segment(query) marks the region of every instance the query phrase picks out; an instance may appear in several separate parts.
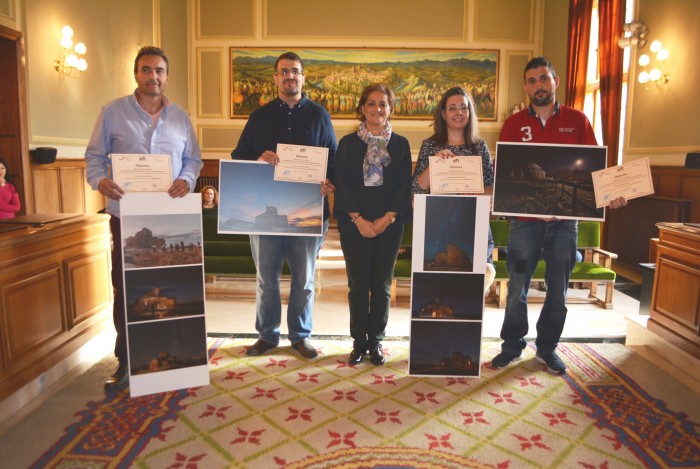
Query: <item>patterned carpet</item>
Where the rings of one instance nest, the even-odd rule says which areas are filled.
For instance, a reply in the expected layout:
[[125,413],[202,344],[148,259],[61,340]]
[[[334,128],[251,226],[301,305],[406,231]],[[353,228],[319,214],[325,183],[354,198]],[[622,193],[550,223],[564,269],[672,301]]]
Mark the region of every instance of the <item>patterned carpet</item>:
[[[481,379],[407,377],[408,342],[386,341],[387,364],[380,368],[367,363],[356,366],[346,365],[349,341],[315,340],[320,356],[314,361],[303,360],[287,346],[261,357],[249,358],[243,353],[254,339],[210,339],[211,386],[130,399],[126,392],[109,395],[99,402],[88,402],[60,437],[31,467],[81,467],[204,468],[244,467],[253,468],[380,468],[540,468],[563,467],[596,468],[700,467],[700,442],[697,422],[690,421],[687,415],[671,411],[603,357],[625,347],[618,344],[560,344],[560,353],[569,365],[569,373],[561,377],[548,374],[535,361],[532,349],[526,349],[525,359],[505,370],[482,369]],[[484,342],[482,357],[492,357],[499,346],[494,342]]]

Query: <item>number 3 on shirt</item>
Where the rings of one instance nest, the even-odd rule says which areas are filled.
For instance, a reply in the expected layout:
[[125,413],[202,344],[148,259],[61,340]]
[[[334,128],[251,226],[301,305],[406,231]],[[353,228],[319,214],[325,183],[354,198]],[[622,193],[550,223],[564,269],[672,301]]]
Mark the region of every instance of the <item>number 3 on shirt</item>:
[[520,130],[526,134],[522,137],[522,141],[525,142],[531,141],[533,138],[532,134],[532,130],[530,126],[525,126],[520,128]]

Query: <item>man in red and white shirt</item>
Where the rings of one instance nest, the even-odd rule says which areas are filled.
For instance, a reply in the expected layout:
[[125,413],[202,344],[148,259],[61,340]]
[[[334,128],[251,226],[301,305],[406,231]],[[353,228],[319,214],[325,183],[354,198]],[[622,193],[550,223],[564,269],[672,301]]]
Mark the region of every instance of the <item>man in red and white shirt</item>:
[[[536,359],[552,373],[563,374],[567,367],[555,352],[562,333],[567,313],[566,296],[570,275],[576,261],[576,252],[578,228],[576,220],[564,220],[553,218],[512,218],[511,223],[507,260],[509,279],[504,322],[501,330],[502,350],[491,362],[492,368],[503,368],[520,358],[526,345],[525,337],[528,333],[527,294],[532,276],[541,255],[546,263],[545,279],[547,286],[546,298],[537,323]],[[560,81],[551,63],[543,57],[536,57],[529,61],[524,70],[524,89],[531,101],[529,107],[509,117],[502,128],[499,141],[579,145],[598,145],[592,127],[586,116],[581,111],[562,105],[556,101],[555,93]],[[609,208],[616,208],[628,204],[623,197],[610,202]]]

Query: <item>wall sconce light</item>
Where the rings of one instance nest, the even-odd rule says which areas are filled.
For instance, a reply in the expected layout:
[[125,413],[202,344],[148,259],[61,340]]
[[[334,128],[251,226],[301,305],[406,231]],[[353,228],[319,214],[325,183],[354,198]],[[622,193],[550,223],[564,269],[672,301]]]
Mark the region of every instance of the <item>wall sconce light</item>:
[[648,34],[648,30],[646,24],[642,22],[633,21],[633,22],[623,24],[624,35],[618,39],[618,44],[620,48],[633,47],[643,48],[647,43],[646,38]]
[[651,83],[655,84],[658,89],[662,89],[662,85],[668,84],[670,80],[670,74],[666,73],[662,75],[662,71],[669,56],[668,50],[664,48],[662,44],[659,40],[654,40],[650,46],[650,52],[654,54],[655,60],[652,65],[652,59],[648,54],[643,54],[638,58],[638,63],[643,69],[638,76],[639,83],[644,84],[646,89],[651,89],[647,86]]
[[61,31],[62,37],[60,41],[60,45],[64,49],[63,60],[56,60],[54,63],[55,70],[67,77],[77,77],[77,75],[73,75],[73,71],[77,70],[78,74],[87,69],[87,61],[82,57],[86,52],[86,47],[84,43],[78,42],[73,49],[73,53],[70,48],[73,47],[73,29],[69,26],[64,26]]
[[[639,83],[644,84],[646,89],[651,89],[648,85],[653,82],[659,90],[664,85],[668,84],[670,80],[670,75],[661,73],[669,56],[668,50],[663,48],[662,43],[658,40],[654,40],[650,46],[650,51],[654,58],[654,63],[652,66],[652,59],[648,54],[643,54],[639,57],[638,62],[642,69],[638,76]],[[641,49],[645,47],[647,43],[648,29],[645,23],[636,21],[632,21],[623,25],[624,35],[618,39],[619,48],[634,47]]]

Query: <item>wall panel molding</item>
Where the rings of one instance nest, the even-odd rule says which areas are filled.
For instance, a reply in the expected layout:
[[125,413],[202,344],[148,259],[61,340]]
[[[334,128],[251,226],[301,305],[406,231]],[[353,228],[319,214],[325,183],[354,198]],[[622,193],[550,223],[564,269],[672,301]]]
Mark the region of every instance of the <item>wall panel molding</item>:
[[224,90],[228,88],[224,86],[225,81],[224,74],[225,68],[222,66],[224,54],[221,48],[197,48],[197,82],[199,83],[197,113],[199,117],[224,117]]

